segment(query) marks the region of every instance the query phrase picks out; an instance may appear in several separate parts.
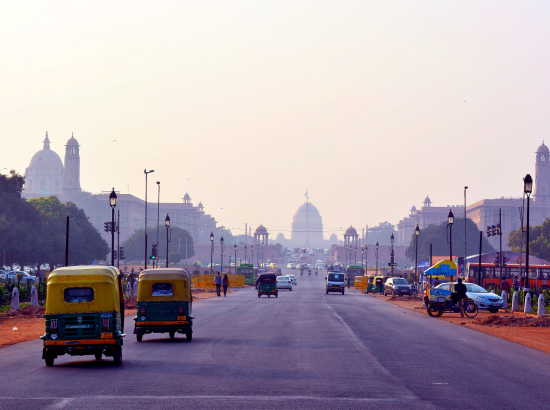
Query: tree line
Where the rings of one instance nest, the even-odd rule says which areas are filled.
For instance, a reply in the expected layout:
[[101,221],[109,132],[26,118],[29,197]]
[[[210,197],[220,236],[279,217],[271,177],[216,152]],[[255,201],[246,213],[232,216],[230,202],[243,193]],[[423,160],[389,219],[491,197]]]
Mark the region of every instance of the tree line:
[[69,265],[85,265],[90,264],[95,260],[105,260],[109,250],[108,244],[102,239],[97,229],[93,227],[85,213],[72,202],[61,203],[56,196],[43,197],[27,200],[22,197],[25,178],[12,170],[9,175],[0,175],[0,253],[0,259],[2,263],[5,251],[5,265],[33,266],[48,263],[50,267],[63,265],[65,261],[65,247],[66,217],[69,216],[70,235],[69,248]]

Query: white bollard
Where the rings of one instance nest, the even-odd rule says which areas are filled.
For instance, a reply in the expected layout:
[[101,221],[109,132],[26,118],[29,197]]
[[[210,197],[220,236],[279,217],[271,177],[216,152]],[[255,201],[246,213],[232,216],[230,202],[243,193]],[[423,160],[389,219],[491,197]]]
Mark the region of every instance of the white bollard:
[[502,291],[501,298],[502,296],[503,302],[502,309],[506,310],[508,308],[507,299],[508,296],[506,291]]
[[537,315],[541,316],[545,316],[546,314],[545,303],[545,299],[543,295],[544,294],[540,294],[538,300],[538,304]]
[[127,298],[130,298],[131,296],[131,284],[128,280],[127,284],[127,288],[126,293]]
[[39,306],[37,289],[35,285],[33,285],[31,289],[31,306]]
[[19,291],[17,287],[14,287],[12,293],[11,308],[18,310],[19,310]]
[[137,293],[138,283],[136,280],[133,284],[132,289],[132,296],[136,296],[137,298]]
[[519,297],[517,291],[514,291],[514,293],[512,299],[512,312],[519,312]]
[[532,313],[531,301],[531,297],[530,293],[527,293],[524,297],[524,313]]

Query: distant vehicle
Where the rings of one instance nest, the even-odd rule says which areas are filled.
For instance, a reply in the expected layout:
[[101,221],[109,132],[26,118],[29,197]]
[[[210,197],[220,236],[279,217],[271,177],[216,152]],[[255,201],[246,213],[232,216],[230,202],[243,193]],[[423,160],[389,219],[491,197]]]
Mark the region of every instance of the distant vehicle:
[[245,279],[245,284],[251,285],[254,284],[255,278],[255,272],[254,274],[255,269],[253,264],[241,263],[236,269],[236,273],[240,275],[244,275]]
[[289,277],[287,276],[279,276],[276,278],[277,284],[277,290],[286,289],[290,289],[288,290],[292,291],[292,283]]
[[38,279],[34,276],[28,274],[28,273],[21,271],[13,271],[5,273],[3,278],[4,280],[17,281],[18,279],[17,277],[18,273],[21,278],[21,282],[25,282],[28,280],[34,282]]
[[278,267],[277,263],[270,263],[269,267],[272,269],[278,269]]
[[310,250],[309,255],[315,256],[316,252],[315,254],[315,251],[311,251]]
[[297,279],[295,275],[287,275],[293,285],[297,285]]
[[389,295],[398,296],[409,295],[409,296],[414,294],[414,290],[412,288],[404,278],[392,277],[387,279],[384,285],[384,296]]

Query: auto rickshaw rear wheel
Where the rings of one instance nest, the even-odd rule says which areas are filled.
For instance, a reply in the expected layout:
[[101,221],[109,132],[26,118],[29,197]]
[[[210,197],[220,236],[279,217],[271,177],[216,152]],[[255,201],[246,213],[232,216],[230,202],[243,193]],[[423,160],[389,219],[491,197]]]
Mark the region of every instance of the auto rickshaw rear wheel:
[[137,334],[136,336],[136,340],[139,342],[141,342],[143,338],[143,335],[141,334]]
[[187,334],[186,332],[187,341],[190,342],[192,341],[192,332],[188,332]]
[[170,331],[169,334],[170,339],[174,339],[175,335],[175,332],[174,331]]
[[443,309],[437,309],[437,308],[434,304],[430,304],[427,309],[428,313],[431,317],[439,317],[443,315]]
[[102,354],[100,351],[99,353],[95,353],[95,359],[97,360],[101,360],[102,358]]
[[122,358],[120,357],[114,357],[114,361],[115,365],[121,365],[122,363]]
[[45,361],[46,366],[53,366],[54,362],[54,358],[50,357],[48,358],[46,358]]

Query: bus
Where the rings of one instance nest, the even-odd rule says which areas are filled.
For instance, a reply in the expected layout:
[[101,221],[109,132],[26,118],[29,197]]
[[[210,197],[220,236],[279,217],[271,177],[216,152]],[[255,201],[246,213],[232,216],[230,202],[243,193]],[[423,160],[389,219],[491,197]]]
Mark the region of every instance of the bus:
[[[476,283],[486,288],[489,286],[500,286],[501,279],[500,274],[502,268],[502,275],[510,284],[511,288],[513,285],[513,279],[517,276],[519,282],[521,276],[525,276],[525,264],[522,264],[520,273],[519,264],[508,264],[504,267],[500,268],[491,263],[481,263],[481,272],[479,272],[479,263],[467,263],[467,282]],[[550,265],[529,265],[529,288],[538,288],[542,290],[546,290],[550,289]]]
[[245,279],[245,284],[252,285],[254,285],[255,281],[255,271],[256,269],[253,264],[243,263],[240,264],[240,265],[236,267],[236,274],[243,275],[244,275]]
[[360,265],[353,265],[349,264],[346,270],[346,271],[351,283],[354,283],[354,280],[355,276],[363,276],[365,272],[365,269]]

